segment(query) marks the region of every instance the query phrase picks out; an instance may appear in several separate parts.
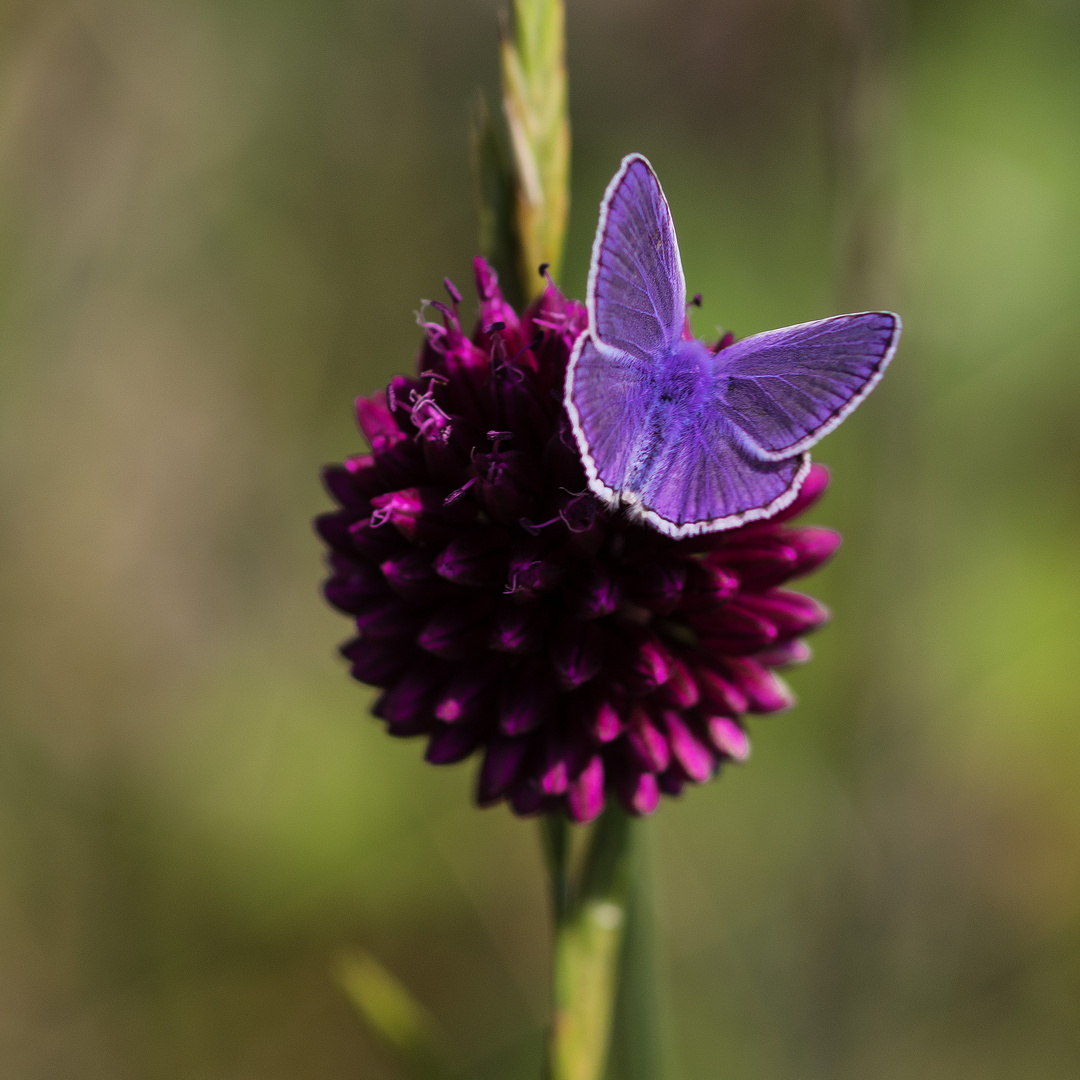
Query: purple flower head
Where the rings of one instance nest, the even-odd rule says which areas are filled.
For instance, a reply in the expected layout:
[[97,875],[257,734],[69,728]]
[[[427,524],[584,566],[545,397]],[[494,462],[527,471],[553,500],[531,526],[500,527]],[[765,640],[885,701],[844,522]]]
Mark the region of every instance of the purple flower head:
[[356,679],[382,689],[374,710],[394,736],[425,736],[428,762],[445,765],[481,752],[477,800],[487,806],[505,799],[518,814],[564,811],[576,821],[591,821],[614,795],[633,813],[651,814],[662,796],[713,777],[725,761],[743,761],[750,751],[742,717],[786,708],[793,700],[772,669],[809,656],[801,637],[829,616],[820,603],[779,586],[820,566],[841,540],[831,531],[785,524],[818,498],[828,482],[825,468],[813,466],[795,502],[768,521],[679,541],[608,509],[591,494],[562,400],[562,386],[573,345],[587,325],[586,308],[551,286],[520,316],[503,300],[494,271],[479,257],[474,263],[481,313],[471,336],[461,328],[458,291],[448,282],[451,304],[431,304],[439,319],[421,322],[425,332],[415,377],[396,377],[383,394],[357,400],[357,419],[372,451],[325,469],[325,485],[340,508],[317,518],[316,527],[330,550],[326,598],[355,620],[357,635],[341,648]]

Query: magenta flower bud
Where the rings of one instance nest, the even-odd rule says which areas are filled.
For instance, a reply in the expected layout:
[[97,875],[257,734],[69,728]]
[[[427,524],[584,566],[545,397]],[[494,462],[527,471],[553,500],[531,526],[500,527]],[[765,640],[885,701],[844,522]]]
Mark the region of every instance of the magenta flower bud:
[[673,755],[690,778],[698,783],[702,783],[712,775],[715,767],[715,758],[706,744],[693,733],[676,710],[664,710],[663,717]]
[[708,613],[697,613],[688,619],[689,624],[698,634],[703,646],[711,652],[732,656],[749,655],[769,646],[778,638],[778,632],[776,626],[760,616],[747,604],[747,597],[742,595],[736,600],[731,600],[723,607]]
[[695,612],[709,614],[718,610],[725,600],[736,594],[740,586],[739,577],[730,570],[704,562],[687,560],[687,575],[680,597],[680,610],[688,614]]
[[445,505],[445,495],[439,489],[411,487],[372,498],[371,503],[373,509],[372,524],[378,526],[390,524],[408,541],[422,545],[439,545],[447,543],[458,536],[463,526],[475,519],[469,506]]
[[740,685],[730,679],[707,667],[699,667],[694,674],[702,699],[709,708],[717,710],[728,716],[738,716],[749,710],[749,698]]
[[732,657],[724,662],[739,686],[745,694],[748,702],[748,711],[758,713],[769,713],[790,708],[794,703],[794,697],[786,684],[757,661],[749,657],[739,658]]
[[832,557],[843,541],[839,533],[829,529],[810,527],[805,528],[789,530],[788,541],[796,553],[797,561],[792,576],[797,577],[807,574],[817,569]]
[[827,608],[816,600],[801,594],[779,589],[774,589],[762,594],[746,594],[738,602],[741,609],[752,613],[776,627],[778,641],[788,640],[818,627],[828,620],[830,614]]
[[628,748],[640,768],[655,772],[661,772],[667,768],[671,757],[671,747],[668,740],[643,708],[637,706],[632,711],[627,732]]
[[355,410],[359,428],[373,450],[380,451],[405,438],[405,434],[401,431],[387,403],[386,393],[380,393],[367,398],[359,397],[355,399]]
[[592,495],[562,401],[568,359],[587,322],[586,309],[551,286],[525,311],[517,314],[503,298],[494,271],[480,259],[475,265],[481,317],[470,335],[461,328],[458,290],[447,284],[451,303],[427,306],[416,373],[393,378],[387,392],[356,401],[357,421],[371,448],[323,471],[324,484],[337,507],[314,524],[330,551],[326,599],[356,620],[358,635],[341,649],[354,677],[382,690],[374,709],[393,735],[424,737],[428,762],[445,765],[475,754],[482,758],[475,795],[482,806],[506,800],[516,814],[564,813],[577,822],[592,820],[613,796],[634,814],[652,813],[661,799],[714,776],[723,761],[744,761],[750,747],[742,717],[788,707],[793,698],[771,669],[808,657],[802,637],[828,617],[821,604],[778,587],[829,559],[840,540],[831,530],[784,525],[822,495],[828,472],[813,465],[794,503],[777,516],[731,530],[675,542]]
[[590,730],[593,737],[598,743],[608,743],[618,738],[626,730],[627,724],[622,713],[611,701],[603,700],[595,710]]
[[804,641],[796,639],[787,641],[782,644],[771,647],[755,655],[755,659],[760,663],[768,667],[782,667],[794,664],[806,663],[811,657],[812,653],[810,648]]
[[748,736],[734,719],[723,716],[714,716],[707,719],[707,725],[712,743],[721,754],[737,762],[743,762],[749,757],[750,747]]
[[647,815],[652,813],[659,803],[661,792],[656,776],[651,772],[626,771],[620,776],[618,782],[619,793],[625,805],[633,812],[640,815]]
[[576,779],[568,785],[566,797],[571,817],[578,822],[585,823],[595,819],[603,810],[605,803],[605,772],[602,757],[598,754],[591,757]]

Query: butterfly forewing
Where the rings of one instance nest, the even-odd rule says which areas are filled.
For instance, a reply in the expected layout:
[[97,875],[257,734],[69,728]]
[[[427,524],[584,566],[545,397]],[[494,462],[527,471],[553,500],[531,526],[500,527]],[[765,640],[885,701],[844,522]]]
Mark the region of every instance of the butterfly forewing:
[[685,286],[676,236],[667,202],[649,163],[638,154],[627,157],[606,191],[593,251],[588,290],[591,329],[599,342],[646,360],[670,350],[679,339],[685,320]]
[[749,438],[750,444],[764,460],[780,460],[807,449],[839,424],[863,399],[881,377],[894,352],[900,331],[900,319],[891,313],[871,312],[831,318],[759,334],[741,341],[717,354],[718,377],[727,381],[721,393],[728,416]]

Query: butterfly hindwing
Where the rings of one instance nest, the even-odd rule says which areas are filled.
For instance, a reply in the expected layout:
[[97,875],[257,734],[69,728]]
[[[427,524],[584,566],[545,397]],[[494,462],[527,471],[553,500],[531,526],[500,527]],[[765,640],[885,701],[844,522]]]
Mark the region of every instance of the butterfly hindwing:
[[840,316],[758,334],[738,342],[718,354],[718,376],[727,381],[723,392],[724,406],[731,420],[749,437],[749,444],[763,460],[781,460],[806,450],[835,427],[863,400],[880,378],[895,351],[901,328],[899,317],[884,311]]
[[605,192],[590,268],[587,298],[592,332],[597,341],[647,361],[671,349],[680,337],[685,319],[685,284],[674,226],[666,199],[649,163],[641,155],[628,155]]
[[572,354],[568,374],[566,403],[574,431],[591,484],[596,492],[609,501],[617,502],[626,482],[634,447],[633,433],[644,430],[648,418],[653,390],[652,380],[646,364],[634,356],[609,348],[599,349],[586,331],[578,340]]

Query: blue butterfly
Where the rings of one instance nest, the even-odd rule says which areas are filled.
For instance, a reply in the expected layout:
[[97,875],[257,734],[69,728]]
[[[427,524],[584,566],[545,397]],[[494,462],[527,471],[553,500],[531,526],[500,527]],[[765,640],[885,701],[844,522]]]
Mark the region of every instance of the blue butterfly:
[[565,403],[592,491],[610,506],[621,507],[674,539],[728,529],[774,515],[793,502],[810,468],[809,449],[847,417],[878,383],[896,350],[901,330],[900,317],[887,311],[849,314],[762,333],[720,349],[686,335],[686,287],[670,208],[650,163],[638,153],[624,158],[602,201],[587,287],[588,327],[575,343],[566,375]]

